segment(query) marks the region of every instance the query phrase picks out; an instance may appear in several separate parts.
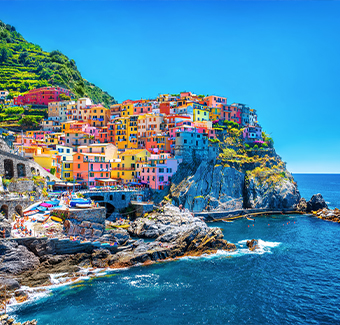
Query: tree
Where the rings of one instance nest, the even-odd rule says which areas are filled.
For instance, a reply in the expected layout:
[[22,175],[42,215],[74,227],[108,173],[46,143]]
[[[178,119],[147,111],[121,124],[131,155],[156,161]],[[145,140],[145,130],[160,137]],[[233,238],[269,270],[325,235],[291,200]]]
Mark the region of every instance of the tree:
[[23,64],[25,63],[29,55],[28,52],[25,51],[25,52],[20,53],[19,58],[19,62]]
[[70,96],[67,95],[63,93],[62,92],[59,96],[59,99],[64,101],[72,99],[70,97]]
[[29,127],[38,126],[39,123],[37,122],[35,117],[33,116],[27,116],[23,117],[19,122],[18,121],[19,125]]
[[4,47],[3,47],[0,52],[0,61],[4,63],[8,61],[8,59],[11,55],[12,54],[11,51]]

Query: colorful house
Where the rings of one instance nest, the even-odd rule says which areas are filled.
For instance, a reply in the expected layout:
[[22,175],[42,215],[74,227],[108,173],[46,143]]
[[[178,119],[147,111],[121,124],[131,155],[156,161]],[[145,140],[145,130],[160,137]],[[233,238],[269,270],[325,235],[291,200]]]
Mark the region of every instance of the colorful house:
[[112,164],[111,178],[115,179],[119,179],[123,184],[133,183],[137,182],[140,176],[140,172],[143,164],[147,162],[147,158],[151,156],[150,152],[145,149],[129,149],[124,152],[119,154],[117,160],[116,158]]
[[61,101],[60,95],[63,94],[71,97],[73,94],[69,90],[58,87],[45,87],[41,88],[30,90],[25,94],[14,97],[14,104],[17,105],[28,105],[28,104],[48,106],[49,103],[52,102]]
[[162,190],[166,186],[170,186],[171,178],[176,171],[181,161],[173,157],[168,153],[161,153],[163,154],[151,155],[148,159],[148,163],[143,165],[140,175],[140,179],[142,184],[148,184],[150,188],[157,190]]

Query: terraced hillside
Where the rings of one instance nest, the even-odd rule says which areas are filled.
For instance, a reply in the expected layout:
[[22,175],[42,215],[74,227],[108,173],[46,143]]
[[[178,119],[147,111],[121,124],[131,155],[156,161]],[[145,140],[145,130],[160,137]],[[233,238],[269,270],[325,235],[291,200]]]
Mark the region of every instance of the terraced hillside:
[[82,78],[74,60],[69,58],[59,51],[46,52],[38,45],[26,41],[21,34],[16,31],[15,27],[4,23],[0,20],[0,89],[7,89],[12,97],[19,93],[23,93],[34,88],[49,86],[59,86],[70,89],[77,97],[89,97],[96,103],[103,103],[106,107],[115,102],[115,99],[109,94],[93,84]]

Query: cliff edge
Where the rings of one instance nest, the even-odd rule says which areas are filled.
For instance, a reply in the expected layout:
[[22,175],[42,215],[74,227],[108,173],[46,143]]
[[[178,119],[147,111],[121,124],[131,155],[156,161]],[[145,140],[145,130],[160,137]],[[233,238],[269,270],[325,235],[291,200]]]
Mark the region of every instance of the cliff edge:
[[277,210],[295,210],[300,200],[300,194],[297,185],[292,176],[287,170],[285,164],[273,148],[267,147],[245,146],[241,134],[241,130],[229,128],[218,133],[218,142],[210,145],[219,145],[219,153],[217,157],[206,157],[202,160],[195,159],[183,161],[173,178],[169,193],[169,197],[176,205],[180,205],[194,212],[209,211],[227,211],[239,209],[262,208]]

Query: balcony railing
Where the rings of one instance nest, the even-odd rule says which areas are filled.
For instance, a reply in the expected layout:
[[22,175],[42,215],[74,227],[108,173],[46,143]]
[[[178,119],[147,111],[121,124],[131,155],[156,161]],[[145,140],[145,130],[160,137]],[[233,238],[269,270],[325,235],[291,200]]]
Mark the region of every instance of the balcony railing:
[[131,171],[135,171],[135,168],[131,168],[130,166],[130,168],[126,167],[113,167],[112,170],[122,170]]

